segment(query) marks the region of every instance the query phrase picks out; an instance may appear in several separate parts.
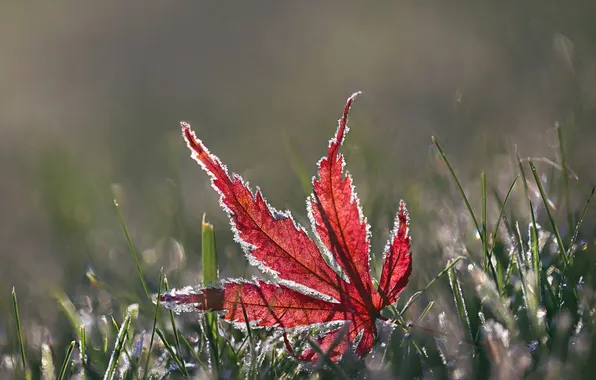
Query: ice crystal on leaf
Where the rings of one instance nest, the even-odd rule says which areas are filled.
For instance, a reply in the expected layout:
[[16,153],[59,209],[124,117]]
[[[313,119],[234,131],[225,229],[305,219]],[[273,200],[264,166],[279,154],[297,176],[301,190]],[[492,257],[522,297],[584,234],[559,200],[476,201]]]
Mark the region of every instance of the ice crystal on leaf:
[[[369,227],[360,207],[353,185],[351,176],[343,171],[345,160],[339,150],[348,131],[347,122],[350,107],[358,92],[348,99],[335,136],[329,143],[328,152],[318,163],[318,176],[312,180],[313,193],[307,198],[307,209],[315,237],[323,248],[321,252],[304,228],[296,223],[289,212],[276,210],[268,205],[258,188],[254,194],[239,175],[228,173],[227,169],[215,155],[211,154],[186,123],[181,123],[183,134],[192,156],[211,177],[212,186],[220,195],[220,204],[229,216],[236,240],[241,244],[250,263],[274,277],[275,283],[237,279],[222,281],[217,288],[195,287],[167,293],[160,297],[164,305],[178,311],[201,310],[220,311],[223,319],[244,326],[247,322],[254,326],[287,329],[334,326],[316,341],[330,359],[337,360],[353,345],[358,356],[363,356],[371,350],[377,333],[375,321],[383,318],[380,313],[382,309],[397,301],[400,293],[406,285],[412,268],[410,251],[409,218],[404,202],[400,202],[393,230],[383,254],[384,262],[378,287],[373,286],[369,267],[370,245]],[[315,360],[318,355],[314,350],[307,350],[298,357],[303,360]],[[348,327],[337,327],[338,322]]]

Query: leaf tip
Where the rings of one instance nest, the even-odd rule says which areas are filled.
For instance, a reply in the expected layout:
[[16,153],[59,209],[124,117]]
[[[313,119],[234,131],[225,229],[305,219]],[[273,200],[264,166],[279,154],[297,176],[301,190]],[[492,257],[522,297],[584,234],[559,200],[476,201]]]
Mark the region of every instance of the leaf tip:
[[362,94],[362,91],[359,90],[359,91],[354,92],[348,99],[349,102],[352,101],[358,96]]

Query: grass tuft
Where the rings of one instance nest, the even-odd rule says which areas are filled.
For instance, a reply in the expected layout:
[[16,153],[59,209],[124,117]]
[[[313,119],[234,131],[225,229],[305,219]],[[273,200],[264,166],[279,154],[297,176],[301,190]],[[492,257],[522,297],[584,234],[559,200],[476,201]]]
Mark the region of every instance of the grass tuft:
[[[574,200],[576,178],[567,164],[561,130],[558,125],[560,164],[546,158],[518,159],[513,165],[520,174],[497,184],[482,171],[478,195],[468,193],[467,183],[457,176],[436,138],[432,140],[441,160],[449,170],[448,183],[437,175],[437,192],[454,196],[458,205],[463,201],[471,218],[460,218],[461,207],[451,207],[452,201],[429,199],[421,201],[412,218],[412,236],[422,236],[415,247],[414,273],[406,292],[411,292],[416,279],[431,279],[408,297],[382,311],[387,323],[378,325],[378,339],[371,354],[363,359],[355,357],[353,350],[338,362],[331,361],[310,334],[307,338],[303,331],[264,329],[247,324],[240,330],[220,321],[214,312],[177,317],[171,310],[166,313],[160,306],[159,296],[170,288],[169,279],[185,280],[201,268],[205,285],[219,283],[219,266],[227,258],[217,251],[214,227],[203,216],[200,240],[201,262],[189,257],[185,266],[175,271],[161,269],[156,279],[145,275],[118,203],[113,202],[145,294],[141,292],[135,275],[128,284],[115,283],[114,278],[104,274],[102,278],[90,270],[86,273],[88,293],[66,289],[54,295],[71,329],[61,334],[24,330],[15,289],[11,292],[16,334],[8,334],[8,349],[1,347],[0,378],[6,377],[4,363],[11,367],[9,375],[19,378],[141,379],[172,378],[318,379],[353,378],[517,378],[547,376],[562,378],[579,378],[592,371],[592,358],[596,357],[596,323],[592,313],[596,308],[594,267],[594,232],[585,226],[596,187],[578,202]],[[296,360],[296,355],[309,345],[318,354],[319,362],[306,365]],[[190,246],[199,244],[199,236],[187,242],[179,236],[190,236],[193,226],[186,231],[172,230],[168,237],[175,236]],[[438,211],[455,214],[453,226],[437,217]],[[538,162],[549,165],[549,170],[540,173],[534,165]],[[469,200],[479,201],[478,215],[474,213]],[[481,244],[468,233],[470,225],[475,229]],[[430,221],[440,220],[443,237]],[[567,215],[562,214],[562,207],[554,208],[563,198]],[[499,211],[496,221],[490,219],[493,207]],[[509,185],[503,199],[500,194],[501,185]],[[454,192],[444,191],[444,185],[453,187]],[[157,298],[148,290],[157,288]],[[235,270],[233,262],[225,270]],[[11,303],[6,290],[6,306]],[[569,208],[576,204],[582,206],[576,210]],[[342,333],[333,344],[344,338]],[[432,267],[430,274],[422,269]]]

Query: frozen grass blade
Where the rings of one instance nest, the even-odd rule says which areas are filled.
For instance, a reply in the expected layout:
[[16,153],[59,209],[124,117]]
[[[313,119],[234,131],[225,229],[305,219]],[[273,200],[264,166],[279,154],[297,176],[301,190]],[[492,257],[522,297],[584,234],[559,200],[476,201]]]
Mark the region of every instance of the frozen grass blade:
[[568,255],[570,258],[572,254],[571,249],[572,251],[572,246],[574,245],[578,235],[579,235],[579,230],[584,218],[589,205],[596,190],[596,186],[593,186],[590,194],[583,208],[570,240],[569,245]]
[[144,290],[147,298],[150,302],[152,301],[151,296],[146,283],[138,258],[130,236],[123,216],[118,203],[115,197],[113,201],[120,223],[124,233],[131,253],[133,257],[134,262]]
[[[202,263],[203,281],[208,286],[217,284],[218,280],[218,269],[216,243],[214,229],[213,225],[206,222],[204,213],[202,223]],[[211,347],[211,354],[212,358],[214,375],[217,377],[217,373],[219,360],[219,349],[217,321],[218,317],[216,313],[211,311],[205,313],[206,335]]]
[[[183,363],[183,359],[177,356],[181,354],[181,348],[179,335],[175,320],[175,316],[173,310],[169,310],[171,324],[172,326],[175,341],[178,355],[176,355],[177,358],[180,363]],[[169,291],[169,284],[167,278],[168,277],[164,274],[163,280],[164,282],[164,286],[166,291]],[[181,364],[181,369],[186,376],[188,376],[186,369],[183,364],[182,366]]]
[[249,321],[250,320],[246,312],[246,308],[245,308],[244,304],[241,304],[246,327],[247,328],[247,332],[250,349],[250,353],[251,357],[249,371],[246,377],[248,379],[257,378],[254,375],[255,365],[256,367],[257,356],[255,350],[255,344]]
[[245,377],[248,379],[256,379],[255,372],[255,367],[257,364],[257,354],[255,350],[255,343],[252,331],[250,327],[250,322],[249,322],[248,314],[246,314],[246,309],[243,304],[241,304],[242,308],[242,313],[244,316],[244,321],[246,325],[246,330],[248,333],[248,343],[250,346],[250,366],[248,370],[248,375]]
[[26,352],[23,336],[22,326],[19,312],[18,303],[16,292],[15,288],[13,286],[12,291],[12,301],[14,314],[16,325],[16,330],[18,342],[19,343],[21,359],[23,367],[24,375],[26,379],[30,379],[31,376],[28,370]]
[[516,148],[516,154],[518,166],[522,177],[524,188],[525,195],[528,200],[530,200],[530,193],[527,179],[521,158],[517,152],[517,145]]
[[164,334],[159,327],[156,327],[155,331],[162,341],[166,349],[169,353],[170,355],[176,363],[176,364],[180,369],[184,376],[188,378],[189,377],[186,368],[183,363],[183,362],[179,356],[172,347],[166,339]]
[[434,305],[435,301],[432,301],[428,303],[428,304],[420,315],[418,319],[417,320],[417,324],[420,325],[422,321],[423,320]]
[[48,343],[45,342],[41,344],[41,378],[44,380],[51,380],[55,379],[55,368],[51,349]]
[[535,276],[535,291],[538,296],[536,301],[539,301],[540,297],[540,279],[541,275],[540,268],[540,261],[539,242],[538,231],[535,216],[533,209],[532,202],[530,201],[530,208],[531,222],[532,226],[530,236],[529,235],[532,261],[532,266]]
[[146,363],[144,367],[143,376],[143,380],[147,377],[149,366],[151,359],[151,355],[157,324],[158,316],[158,312],[160,304],[160,299],[162,288],[164,275],[163,272],[163,266],[160,271],[158,290],[157,296],[155,299],[156,304],[155,306],[153,322],[152,328],[152,332],[150,338],[149,347],[147,355],[147,359]]
[[477,232],[482,238],[481,230],[478,222],[473,211],[466,195],[454,171],[442,149],[439,144],[436,138],[432,135],[432,141],[436,147],[443,161],[446,165],[459,190],[460,193],[471,216],[475,226]]
[[119,329],[116,342],[115,348],[110,358],[106,372],[104,376],[104,380],[109,380],[113,379],[116,367],[122,353],[123,348],[127,337],[132,318],[132,311],[130,307],[127,310],[127,314],[124,320]]
[[98,329],[100,332],[102,336],[102,351],[104,355],[106,355],[108,350],[109,335],[110,331],[109,328],[109,324],[107,321],[107,317],[106,319],[105,316],[101,317],[100,318],[98,324]]
[[402,316],[406,312],[409,307],[420,297],[440,278],[445,274],[456,264],[461,260],[465,258],[464,256],[458,256],[451,261],[440,273],[436,276],[421,290],[413,294],[402,309],[400,313]]
[[455,305],[457,309],[462,329],[467,331],[469,341],[474,342],[474,337],[471,330],[471,326],[468,313],[466,304],[462,294],[461,284],[454,271],[451,267],[448,272],[448,276],[455,302]]
[[[490,254],[488,250],[487,231],[487,217],[486,182],[486,177],[485,172],[481,172],[481,193],[482,191],[481,200],[481,229],[480,233],[482,240],[484,272],[488,272],[488,266],[491,265],[491,259]],[[495,283],[496,281],[496,274],[495,276]],[[493,273],[494,275],[494,268]]]
[[567,165],[563,139],[562,130],[559,123],[556,121],[555,126],[558,137],[561,160],[561,164],[563,175],[562,177],[565,202],[565,206],[567,214],[568,228],[571,229],[573,225],[573,214],[572,216],[569,188],[569,173]]
[[68,366],[69,365],[71,356],[75,346],[75,341],[72,341],[67,349],[65,358],[60,371],[59,375],[57,379],[59,380],[63,380],[65,377]]
[[547,213],[550,222],[556,237],[556,239],[564,265],[565,270],[569,264],[566,250],[557,225],[555,221],[545,193],[543,188],[542,183],[537,173],[537,171],[531,159],[529,162],[535,181],[537,185]]
[[86,330],[84,325],[81,325],[80,328],[79,340],[80,354],[80,358],[83,365],[84,366],[85,366],[87,362],[86,345]]
[[487,206],[486,183],[486,177],[485,172],[481,172],[481,186],[482,192],[481,201],[482,205],[481,226],[482,230],[480,232],[481,239],[482,243],[483,253],[483,270],[488,273],[489,269],[495,283],[498,289],[499,293],[501,288],[499,279],[497,275],[497,272],[494,266],[492,258],[491,253],[488,248],[487,225]]
[[[533,206],[530,195],[527,178],[523,166],[522,161],[518,153],[517,155],[518,165],[522,177],[524,188],[525,195],[528,202],[530,215],[533,215]],[[519,251],[522,255],[522,259],[519,264],[523,264],[529,267],[530,265],[524,246],[522,236],[519,230],[519,225],[517,225],[517,234],[519,239],[520,245],[520,249]],[[535,229],[535,222],[533,226]]]
[[214,379],[213,378],[212,374],[209,373],[209,369],[208,368],[203,362],[190,343],[186,338],[184,335],[180,335],[180,336],[182,340],[186,345],[189,350],[197,362],[209,377],[210,379]]
[[518,174],[514,179],[512,183],[507,192],[503,202],[502,202],[498,218],[496,223],[495,228],[492,234],[493,238],[489,251],[492,257],[494,250],[495,244],[498,239],[497,238],[501,220],[502,220],[504,214],[505,208],[508,202],[509,198],[516,183],[519,178]]

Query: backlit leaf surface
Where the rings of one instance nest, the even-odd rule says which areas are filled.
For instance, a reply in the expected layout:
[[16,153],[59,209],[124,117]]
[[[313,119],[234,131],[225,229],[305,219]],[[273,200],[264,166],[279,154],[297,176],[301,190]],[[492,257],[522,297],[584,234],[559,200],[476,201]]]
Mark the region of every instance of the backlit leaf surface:
[[[327,155],[319,161],[317,175],[312,182],[313,191],[306,204],[317,244],[308,235],[305,229],[296,223],[288,211],[281,212],[269,206],[258,189],[253,193],[239,175],[228,173],[227,169],[215,155],[211,154],[186,123],[181,123],[183,134],[192,156],[211,177],[213,187],[220,195],[220,204],[229,216],[236,240],[241,244],[250,263],[274,277],[275,283],[237,279],[225,280],[216,288],[199,287],[174,290],[161,296],[163,304],[177,311],[208,310],[221,311],[224,319],[231,322],[284,329],[344,324],[344,328],[328,329],[316,341],[330,359],[337,360],[353,346],[357,355],[364,356],[371,350],[377,333],[375,321],[382,318],[380,311],[397,300],[407,282],[412,269],[410,249],[409,218],[405,204],[401,201],[390,239],[385,247],[382,272],[378,287],[373,286],[369,265],[370,251],[369,226],[363,215],[349,174],[344,172],[345,159],[339,150],[348,131],[347,120],[351,105],[358,92],[348,99],[335,136],[329,143]],[[315,360],[319,355],[313,350],[307,350],[298,357],[303,360]]]

